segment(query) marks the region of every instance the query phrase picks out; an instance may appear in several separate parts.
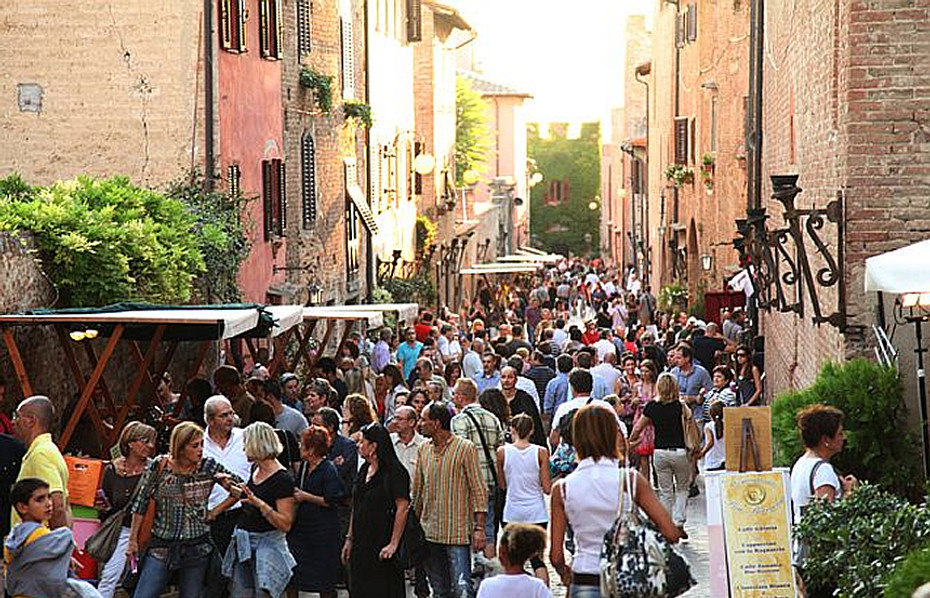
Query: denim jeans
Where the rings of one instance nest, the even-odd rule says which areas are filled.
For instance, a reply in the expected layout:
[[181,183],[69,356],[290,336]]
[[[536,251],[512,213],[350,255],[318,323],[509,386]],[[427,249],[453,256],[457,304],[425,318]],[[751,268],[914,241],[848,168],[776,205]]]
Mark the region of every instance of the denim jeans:
[[[145,556],[140,565],[140,577],[135,591],[134,598],[159,598],[168,582],[171,576],[172,572],[168,570],[163,561],[151,556]],[[200,598],[205,580],[205,576],[210,559],[208,556],[184,563],[177,571],[179,591],[178,598]]]
[[485,536],[488,542],[496,546],[497,534],[500,523],[496,519],[496,486],[492,485],[488,487],[488,502],[485,523]]
[[471,551],[469,545],[446,545],[427,542],[428,552],[425,564],[427,573],[434,598],[475,598],[475,591],[471,582]]
[[579,585],[572,585],[567,596],[570,598],[602,598],[599,586]]

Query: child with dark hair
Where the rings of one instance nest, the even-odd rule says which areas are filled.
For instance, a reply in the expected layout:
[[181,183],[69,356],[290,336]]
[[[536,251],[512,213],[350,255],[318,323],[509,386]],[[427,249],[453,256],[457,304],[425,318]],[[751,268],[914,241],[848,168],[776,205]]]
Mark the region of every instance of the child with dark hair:
[[5,585],[7,594],[11,596],[27,596],[31,598],[101,598],[96,589],[86,582],[68,578],[74,544],[72,532],[67,526],[51,530],[46,526],[52,514],[52,504],[49,484],[37,478],[25,478],[15,483],[11,491],[11,501],[22,522],[14,527],[4,543]]
[[546,533],[541,527],[529,524],[511,523],[506,526],[501,536],[498,553],[505,574],[485,579],[478,588],[477,598],[510,598],[518,596],[522,598],[552,598],[552,593],[542,580],[528,575],[525,570],[526,562],[532,558],[538,558],[543,554],[546,544]]
[[724,412],[725,402],[717,400],[711,403],[708,413],[709,420],[704,426],[704,444],[697,458],[705,458],[705,469],[711,471],[724,469],[726,457],[724,434]]

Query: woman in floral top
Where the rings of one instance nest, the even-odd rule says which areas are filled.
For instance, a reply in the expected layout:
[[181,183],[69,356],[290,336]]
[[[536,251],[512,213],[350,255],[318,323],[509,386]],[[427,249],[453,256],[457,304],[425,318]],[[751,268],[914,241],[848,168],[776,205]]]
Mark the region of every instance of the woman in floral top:
[[[200,596],[213,547],[210,535],[209,520],[233,504],[238,498],[242,481],[228,472],[224,467],[211,458],[203,458],[203,429],[191,422],[183,422],[175,427],[171,434],[169,455],[164,455],[151,462],[142,477],[131,507],[133,514],[128,553],[132,563],[139,554],[139,531],[150,500],[155,500],[155,517],[151,532],[151,540],[142,560],[135,598],[157,598],[162,592],[173,572],[178,572],[179,598],[196,598]],[[208,514],[207,500],[215,483],[221,483],[230,493],[229,497]]]

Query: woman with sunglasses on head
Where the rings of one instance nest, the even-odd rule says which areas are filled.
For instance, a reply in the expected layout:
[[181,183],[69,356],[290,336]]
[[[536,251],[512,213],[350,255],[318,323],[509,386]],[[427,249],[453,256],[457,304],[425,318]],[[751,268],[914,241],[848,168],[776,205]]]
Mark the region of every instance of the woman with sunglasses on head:
[[358,443],[359,454],[365,461],[357,476],[353,496],[351,522],[342,552],[342,560],[349,565],[349,589],[352,598],[402,598],[406,596],[403,570],[391,562],[400,542],[405,527],[410,501],[410,484],[408,472],[398,459],[387,430],[375,421],[361,428]]
[[754,364],[750,350],[746,345],[742,345],[737,348],[736,355],[736,379],[738,404],[746,406],[755,406],[762,405],[762,386],[760,369]]

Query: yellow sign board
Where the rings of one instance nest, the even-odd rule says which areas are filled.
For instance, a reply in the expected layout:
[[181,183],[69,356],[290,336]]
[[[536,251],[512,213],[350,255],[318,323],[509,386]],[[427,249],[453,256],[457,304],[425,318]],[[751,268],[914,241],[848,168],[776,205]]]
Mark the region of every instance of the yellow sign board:
[[726,473],[721,478],[721,496],[727,558],[727,565],[731,598],[797,598],[791,561],[790,522],[790,506],[787,500],[788,475],[784,472]]

